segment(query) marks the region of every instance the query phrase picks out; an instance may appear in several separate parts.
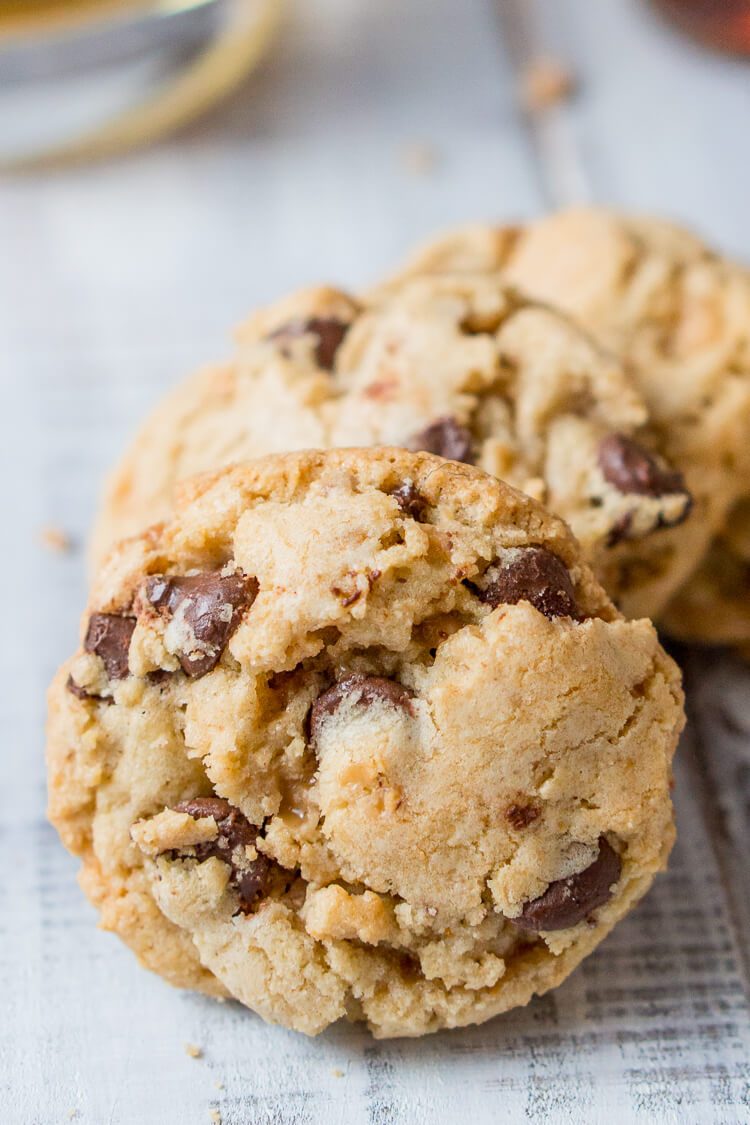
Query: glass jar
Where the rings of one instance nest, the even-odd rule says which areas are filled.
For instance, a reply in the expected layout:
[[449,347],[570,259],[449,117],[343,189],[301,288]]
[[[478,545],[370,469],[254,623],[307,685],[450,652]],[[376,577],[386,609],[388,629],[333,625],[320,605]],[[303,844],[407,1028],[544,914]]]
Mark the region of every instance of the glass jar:
[[50,160],[101,155],[151,141],[210,106],[244,77],[262,53],[279,23],[283,0],[0,0],[0,169]]
[[653,0],[657,7],[682,29],[704,44],[735,54],[750,54],[750,0]]

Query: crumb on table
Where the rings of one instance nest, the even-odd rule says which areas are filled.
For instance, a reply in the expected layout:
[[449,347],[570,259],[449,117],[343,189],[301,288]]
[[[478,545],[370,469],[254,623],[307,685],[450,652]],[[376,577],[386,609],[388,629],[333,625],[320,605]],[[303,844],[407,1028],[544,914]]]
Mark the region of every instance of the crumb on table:
[[403,146],[400,153],[401,162],[405,170],[410,174],[416,176],[425,176],[431,174],[439,163],[438,151],[428,142],[423,142],[414,141]]
[[45,549],[58,553],[65,553],[71,550],[72,544],[70,537],[63,529],[54,525],[44,525],[39,532],[39,540],[41,544]]
[[560,61],[551,57],[540,57],[529,63],[522,76],[521,85],[521,92],[524,105],[531,112],[538,112],[567,100],[574,94],[576,87],[576,80],[572,70]]
[[187,1055],[193,1058],[197,1059],[202,1057],[203,1052],[201,1047],[195,1044],[189,1043],[185,1043],[184,1048]]

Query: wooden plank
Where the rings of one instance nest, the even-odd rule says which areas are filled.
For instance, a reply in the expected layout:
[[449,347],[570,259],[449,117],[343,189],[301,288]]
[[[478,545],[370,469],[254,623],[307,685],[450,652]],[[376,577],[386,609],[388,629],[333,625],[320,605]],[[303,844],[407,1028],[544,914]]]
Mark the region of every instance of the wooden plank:
[[[539,3],[536,42],[572,61],[583,77],[581,98],[543,126],[552,139],[529,131],[518,109],[517,79],[491,3],[432,0],[364,5],[357,0],[297,0],[277,52],[232,103],[177,140],[124,162],[0,184],[0,375],[4,397],[0,458],[4,513],[13,533],[0,562],[7,644],[0,647],[3,728],[8,752],[0,757],[3,854],[11,856],[0,882],[0,1118],[24,1125],[73,1120],[86,1125],[209,1124],[215,1110],[226,1124],[395,1125],[444,1121],[745,1122],[748,1116],[750,1023],[737,938],[750,895],[735,891],[747,851],[740,786],[747,754],[745,672],[695,668],[706,693],[680,757],[676,792],[681,836],[673,863],[642,906],[558,992],[488,1025],[411,1042],[375,1043],[361,1028],[337,1027],[314,1042],[268,1026],[235,1006],[175,992],[142,970],[113,937],[101,935],[74,881],[75,868],[44,821],[41,693],[56,663],[71,649],[85,586],[81,547],[101,472],[146,406],[186,369],[224,352],[226,328],[255,303],[321,275],[351,286],[371,281],[417,238],[452,222],[526,214],[584,190],[632,205],[651,194],[664,210],[676,189],[674,153],[654,153],[651,173],[641,166],[643,149],[626,95],[638,57],[653,83],[672,47],[638,44],[648,18],[635,3]],[[61,524],[79,545],[70,556],[43,553],[34,538],[44,523]],[[740,182],[746,166],[724,128],[707,149]],[[413,143],[433,145],[439,161],[428,176],[408,172],[401,153]],[[742,241],[735,195],[720,221],[705,209],[706,228]],[[689,219],[705,196],[715,202],[719,174],[684,193]],[[733,714],[720,751],[711,759],[715,706]],[[722,96],[736,107],[745,99],[745,79],[733,69]],[[685,78],[675,47],[673,82],[703,86],[690,55]],[[719,790],[731,844],[721,842],[709,785]],[[704,143],[709,113],[700,110],[696,144]],[[666,118],[653,126],[661,143],[669,129]],[[204,1049],[199,1060],[185,1054],[185,1042]],[[535,162],[534,146],[549,146]]]

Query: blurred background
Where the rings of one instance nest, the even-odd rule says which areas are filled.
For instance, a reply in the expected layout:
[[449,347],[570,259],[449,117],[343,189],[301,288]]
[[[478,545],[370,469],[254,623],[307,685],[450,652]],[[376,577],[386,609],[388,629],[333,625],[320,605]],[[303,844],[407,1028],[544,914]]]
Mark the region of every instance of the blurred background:
[[[225,354],[228,329],[254,305],[305,283],[322,280],[355,286],[375,280],[413,243],[452,223],[520,218],[563,203],[591,201],[663,213],[688,223],[726,251],[750,260],[750,168],[745,137],[750,108],[750,65],[741,58],[701,48],[664,19],[662,8],[709,13],[699,27],[748,35],[750,3],[721,0],[468,0],[271,0],[271,20],[265,0],[238,0],[253,16],[248,74],[225,101],[161,141],[115,156],[17,169],[0,174],[0,352],[3,394],[13,399],[3,453],[11,480],[23,463],[27,474],[49,474],[17,514],[27,531],[63,515],[76,538],[84,535],[101,473],[145,409],[167,386],[202,361]],[[0,38],[0,116],[23,138],[25,121],[52,120],[67,107],[59,83],[22,70],[17,41],[10,66],[1,49],[14,39],[8,30]],[[79,10],[86,0],[0,0],[0,20],[28,5]],[[75,87],[95,103],[102,66]],[[153,66],[169,93],[183,72]],[[200,32],[197,45],[178,53],[189,69],[205,47]],[[150,106],[159,86],[154,76],[141,94]],[[260,43],[256,37],[258,14],[266,13]]]
[[[699,936],[665,949],[683,992],[659,992],[659,972],[627,958],[638,931],[624,926],[615,940],[634,987],[615,993],[592,1042],[577,1035],[589,1005],[586,980],[608,981],[606,956],[504,1027],[511,1046],[501,1087],[493,1026],[407,1049],[333,1036],[312,1055],[302,1041],[170,990],[142,972],[119,944],[94,932],[92,911],[74,885],[75,868],[44,821],[43,691],[56,665],[71,650],[85,593],[84,543],[102,476],[147,408],[186,372],[229,351],[228,332],[253,306],[318,280],[356,288],[378,279],[415,243],[452,224],[520,219],[553,206],[589,201],[667,215],[686,223],[731,255],[750,261],[750,164],[746,129],[750,115],[750,0],[229,0],[0,0],[0,475],[5,534],[2,569],[4,644],[0,646],[3,821],[13,856],[0,878],[0,938],[10,918],[11,940],[0,946],[0,987],[13,987],[14,1013],[0,1025],[0,1051],[28,1099],[7,1121],[64,1121],[77,1106],[90,1122],[207,1122],[219,1102],[224,1122],[413,1121],[402,1105],[439,1104],[465,1116],[499,1096],[520,1121],[534,1097],[567,1121],[564,1099],[585,1093],[593,1120],[606,1120],[608,1082],[627,1076],[630,1103],[644,1120],[739,1121],[747,1098],[747,1014],[725,906],[718,896],[708,924],[725,953],[722,989],[704,992]],[[681,849],[675,872],[639,915],[649,944],[664,932],[660,901],[678,913],[691,878],[716,887],[712,813],[701,804],[711,765],[695,767],[683,756]],[[412,1101],[367,1117],[368,1089],[393,1090],[393,1072],[407,1057],[415,1066],[401,1074]],[[220,1042],[221,1095],[179,1045],[202,1034],[207,1053]],[[701,1063],[674,1070],[671,1044],[701,1038]],[[354,1055],[352,1082],[336,1102],[332,1066]],[[471,1047],[465,1071],[441,1086],[443,1069]],[[243,1111],[251,1072],[259,1100],[251,1119]],[[558,1030],[538,1045],[535,1020]],[[529,1051],[537,1061],[537,1087],[528,1082]]]

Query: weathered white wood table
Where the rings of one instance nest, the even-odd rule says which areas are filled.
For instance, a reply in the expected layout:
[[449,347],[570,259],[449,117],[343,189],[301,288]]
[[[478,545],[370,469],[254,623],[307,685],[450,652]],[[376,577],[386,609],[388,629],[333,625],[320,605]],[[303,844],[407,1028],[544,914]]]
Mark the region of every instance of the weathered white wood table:
[[[196,362],[223,354],[227,329],[254,304],[323,275],[344,285],[371,282],[414,241],[439,227],[469,219],[522,216],[575,198],[664,211],[694,224],[730,251],[750,257],[749,67],[702,53],[667,32],[637,0],[503,0],[297,0],[275,54],[231,103],[173,142],[121,162],[0,184],[0,372],[2,376],[2,717],[0,857],[0,1123],[29,1125],[76,1121],[90,1125],[262,1125],[399,1125],[442,1122],[747,1122],[750,1118],[750,1018],[747,995],[750,930],[750,674],[729,660],[686,653],[693,720],[676,768],[680,839],[670,868],[637,912],[560,991],[489,1025],[414,1042],[374,1043],[363,1030],[339,1027],[314,1042],[270,1027],[240,1009],[177,993],[143,971],[113,937],[100,934],[75,882],[75,867],[44,820],[43,694],[47,678],[73,644],[85,586],[81,548],[102,472],[146,406]],[[568,61],[580,79],[580,97],[531,123],[518,110],[515,72],[525,53],[524,33]],[[38,531],[49,523],[72,532],[79,550],[57,556],[39,548]],[[438,159],[429,175],[410,172],[403,153],[415,145],[430,145]],[[184,1043],[200,1045],[202,1058],[189,1058]]]

